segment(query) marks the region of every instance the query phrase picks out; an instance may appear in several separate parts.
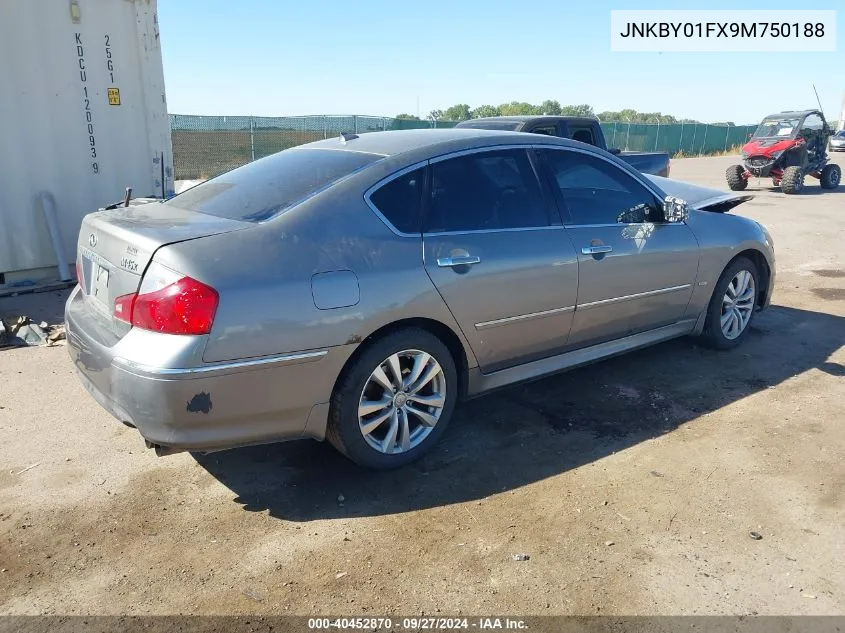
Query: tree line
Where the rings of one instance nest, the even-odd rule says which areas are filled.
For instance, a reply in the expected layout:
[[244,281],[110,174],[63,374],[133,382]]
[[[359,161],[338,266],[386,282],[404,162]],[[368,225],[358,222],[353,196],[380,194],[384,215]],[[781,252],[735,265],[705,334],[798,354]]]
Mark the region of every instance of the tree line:
[[[624,109],[620,111],[604,111],[596,114],[592,106],[585,104],[563,106],[556,100],[545,100],[539,105],[514,101],[496,106],[492,105],[483,105],[473,108],[466,104],[457,104],[443,110],[432,110],[425,119],[431,121],[461,121],[477,118],[497,116],[528,115],[554,115],[596,117],[601,121],[616,121],[636,123],[668,124],[689,123],[702,123],[693,119],[679,119],[671,115],[655,112],[639,112],[633,109]],[[418,116],[405,113],[396,115],[396,119],[421,120]],[[719,122],[712,124],[733,126],[735,122]]]

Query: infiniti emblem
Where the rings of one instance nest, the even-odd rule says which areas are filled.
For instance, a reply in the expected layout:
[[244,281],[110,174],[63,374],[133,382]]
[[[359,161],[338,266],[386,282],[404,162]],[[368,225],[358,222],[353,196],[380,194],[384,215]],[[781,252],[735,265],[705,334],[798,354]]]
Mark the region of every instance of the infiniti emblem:
[[89,246],[94,247],[97,245],[98,239],[95,233],[91,233],[88,238],[88,240]]

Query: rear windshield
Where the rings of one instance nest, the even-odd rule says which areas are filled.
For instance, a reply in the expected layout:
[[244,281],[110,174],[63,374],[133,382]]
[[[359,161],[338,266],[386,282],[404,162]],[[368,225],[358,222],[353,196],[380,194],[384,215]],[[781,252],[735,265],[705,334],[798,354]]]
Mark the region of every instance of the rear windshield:
[[356,152],[315,149],[289,149],[247,164],[196,186],[174,197],[166,203],[181,208],[230,219],[253,222],[260,222],[268,219],[321,189],[356,171],[382,158],[378,155]]
[[516,131],[518,127],[522,124],[522,121],[465,121],[458,124],[456,127],[464,128],[483,129],[505,131]]

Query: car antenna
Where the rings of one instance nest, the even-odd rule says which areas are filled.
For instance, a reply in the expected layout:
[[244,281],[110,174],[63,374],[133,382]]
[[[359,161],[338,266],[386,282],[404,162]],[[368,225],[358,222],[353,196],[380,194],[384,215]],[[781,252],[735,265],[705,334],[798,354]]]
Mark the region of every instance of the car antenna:
[[[819,109],[822,113],[824,115],[823,109],[818,93],[814,84],[812,84],[813,89],[819,106]],[[826,121],[826,117],[825,115],[825,119]]]
[[342,144],[346,144],[349,141],[358,138],[358,135],[356,134],[345,132],[340,132],[339,138]]

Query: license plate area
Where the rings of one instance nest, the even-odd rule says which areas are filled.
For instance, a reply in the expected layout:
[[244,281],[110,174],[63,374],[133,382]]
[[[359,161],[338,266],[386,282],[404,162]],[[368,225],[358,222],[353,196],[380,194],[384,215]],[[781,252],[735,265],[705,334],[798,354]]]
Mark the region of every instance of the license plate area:
[[92,263],[93,271],[92,290],[91,295],[106,305],[108,302],[108,293],[109,273],[108,269],[96,263]]
[[101,258],[84,254],[82,256],[85,285],[86,294],[93,300],[91,304],[101,312],[110,315],[111,298],[109,284],[112,271],[110,267],[105,265]]

